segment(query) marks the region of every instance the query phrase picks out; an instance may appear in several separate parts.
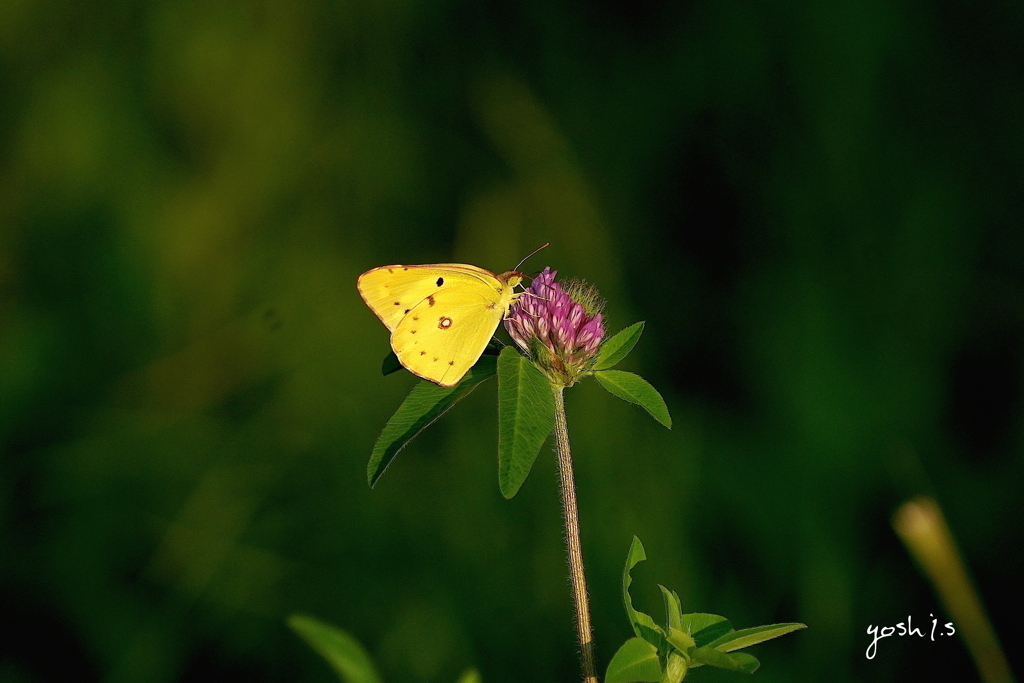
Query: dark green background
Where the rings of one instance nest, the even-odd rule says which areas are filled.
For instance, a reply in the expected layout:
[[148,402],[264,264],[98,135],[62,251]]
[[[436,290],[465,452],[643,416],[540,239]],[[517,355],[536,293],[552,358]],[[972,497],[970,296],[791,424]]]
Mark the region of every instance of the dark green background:
[[[467,262],[501,272],[546,240],[552,245],[525,266],[589,279],[606,295],[611,330],[646,319],[646,334],[626,364],[662,390],[676,421],[671,433],[589,381],[567,393],[600,667],[630,633],[617,588],[631,535],[638,534],[652,559],[635,571],[638,604],[661,619],[657,582],[679,590],[685,610],[724,613],[738,627],[802,620],[810,629],[758,647],[758,681],[977,680],[962,642],[888,638],[869,662],[867,626],[946,616],[890,527],[891,511],[917,492],[938,496],[1004,642],[1021,617],[1010,606],[1020,596],[1024,299],[1024,11],[1018,2],[948,3],[901,1],[603,3],[87,1],[2,0],[0,25],[0,618],[17,633],[0,644],[0,681],[331,681],[329,668],[283,625],[287,614],[303,610],[349,630],[369,647],[389,683],[447,682],[474,664],[487,683],[573,681],[578,674],[553,459],[547,447],[517,499],[503,501],[496,486],[496,387],[486,384],[401,454],[373,492],[364,481],[373,440],[413,383],[409,375],[379,376],[388,336],[354,289],[358,273],[388,263]],[[743,680],[701,669],[692,680]]]

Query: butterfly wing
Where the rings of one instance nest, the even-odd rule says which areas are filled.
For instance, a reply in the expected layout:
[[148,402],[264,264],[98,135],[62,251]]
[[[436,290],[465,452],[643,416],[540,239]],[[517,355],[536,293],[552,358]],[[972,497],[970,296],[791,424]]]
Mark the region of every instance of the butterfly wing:
[[392,332],[391,346],[402,365],[415,374],[446,387],[454,386],[478,360],[513,299],[513,287],[506,275],[498,276],[484,269],[462,264],[435,264],[420,266],[387,266],[369,271],[359,278],[359,291],[368,305]]
[[391,344],[401,363],[414,374],[444,386],[454,386],[478,360],[505,313],[498,293],[492,288],[481,285],[473,288],[457,287],[440,291],[421,302],[399,324],[392,333]]
[[447,284],[449,286],[462,282],[472,284],[478,282],[486,283],[494,287],[499,287],[503,284],[491,271],[465,264],[433,264],[429,265],[390,265],[372,269],[358,277],[357,288],[364,301],[385,325],[392,332],[401,320],[418,304]]

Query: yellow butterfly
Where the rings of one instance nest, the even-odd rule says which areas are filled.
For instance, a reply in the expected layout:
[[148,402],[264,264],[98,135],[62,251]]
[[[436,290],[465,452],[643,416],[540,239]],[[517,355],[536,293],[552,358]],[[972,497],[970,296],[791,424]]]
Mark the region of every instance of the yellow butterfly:
[[430,264],[426,265],[394,265],[378,267],[363,273],[358,279],[357,287],[364,301],[391,332],[391,346],[402,365],[415,375],[446,387],[455,386],[478,360],[498,326],[518,296],[513,288],[523,280],[523,274],[514,269],[498,275],[482,268],[465,264]]

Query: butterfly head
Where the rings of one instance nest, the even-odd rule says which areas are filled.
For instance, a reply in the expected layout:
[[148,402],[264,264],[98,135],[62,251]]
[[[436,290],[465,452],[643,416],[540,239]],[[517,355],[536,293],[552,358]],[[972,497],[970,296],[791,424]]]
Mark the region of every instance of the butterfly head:
[[507,283],[510,287],[514,287],[520,285],[524,278],[524,274],[518,271],[512,270],[501,274],[499,277],[503,282]]

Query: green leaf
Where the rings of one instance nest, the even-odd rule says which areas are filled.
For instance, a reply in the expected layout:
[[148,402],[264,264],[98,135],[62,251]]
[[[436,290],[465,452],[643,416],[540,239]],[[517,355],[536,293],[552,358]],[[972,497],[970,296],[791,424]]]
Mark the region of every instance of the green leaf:
[[483,353],[489,355],[498,356],[506,345],[496,337],[492,337],[485,348]]
[[683,630],[680,600],[678,594],[659,584],[665,604],[667,622],[665,630],[667,641],[677,650],[684,655],[697,645],[692,637]]
[[673,652],[667,656],[663,676],[659,683],[681,683],[689,668],[689,660],[685,657]]
[[341,683],[381,683],[381,680],[369,656],[357,640],[342,630],[306,615],[293,615],[286,621],[291,628],[328,661],[337,674]]
[[752,674],[754,672],[759,668],[760,664],[759,660],[750,654],[738,652],[735,652],[728,655],[740,668],[741,671]]
[[381,370],[383,376],[387,376],[402,369],[403,367],[394,351],[391,351],[383,360]]
[[384,428],[373,449],[367,468],[368,483],[372,488],[394,458],[414,437],[444,414],[458,401],[470,393],[479,384],[496,373],[497,358],[484,354],[455,387],[446,388],[425,380],[416,385]]
[[475,668],[470,668],[465,671],[458,680],[457,683],[481,683],[480,673]]
[[605,370],[612,367],[622,360],[633,348],[641,336],[645,323],[641,321],[630,326],[611,337],[601,345],[594,370]]
[[708,645],[723,635],[733,632],[733,627],[727,619],[719,615],[701,613],[685,614],[681,619],[683,630],[693,637],[698,647],[702,647]]
[[642,544],[638,538],[634,535],[628,554],[625,568],[623,574],[623,600],[627,614],[635,633],[657,649],[661,650],[664,638],[663,632],[649,615],[634,609],[628,589],[632,582],[630,571],[640,562],[646,560],[646,555]]
[[677,650],[681,653],[687,654],[697,646],[693,638],[683,630],[676,628],[669,628],[666,640]]
[[499,418],[499,486],[504,497],[509,499],[515,496],[530,472],[542,445],[554,427],[554,403],[552,386],[542,373],[528,360],[511,347],[506,347],[498,358],[499,396],[498,414]]
[[730,652],[760,643],[806,627],[803,623],[780,623],[735,631],[722,636],[708,645],[722,652]]
[[695,649],[691,654],[692,663],[691,668],[702,665],[708,665],[728,670],[747,673],[753,673],[759,666],[759,661],[751,655],[744,653],[736,653],[728,654],[707,646]]
[[678,595],[663,586],[659,584],[658,586],[662,593],[665,604],[666,616],[666,631],[671,628],[682,630],[681,619],[681,610],[680,601]]
[[671,428],[671,418],[667,407],[663,399],[654,387],[641,377],[635,374],[616,370],[606,370],[593,373],[595,378],[612,394],[626,401],[639,405],[649,412],[655,419],[668,428]]
[[605,683],[628,683],[647,682],[656,683],[660,680],[662,675],[657,648],[648,642],[640,638],[631,638],[622,645],[609,662],[605,678]]

